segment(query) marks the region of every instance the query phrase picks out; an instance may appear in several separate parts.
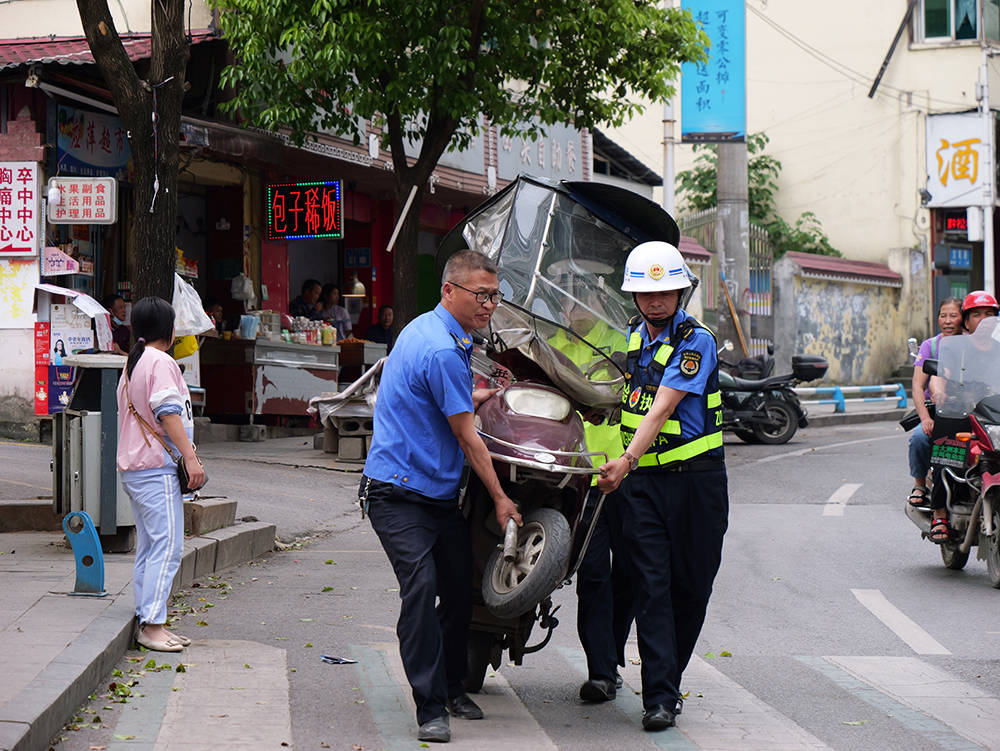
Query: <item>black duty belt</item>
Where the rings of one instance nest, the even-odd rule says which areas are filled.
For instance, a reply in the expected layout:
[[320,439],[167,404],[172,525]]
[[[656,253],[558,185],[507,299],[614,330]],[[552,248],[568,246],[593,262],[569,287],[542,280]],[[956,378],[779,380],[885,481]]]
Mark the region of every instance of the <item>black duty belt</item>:
[[723,470],[725,466],[724,460],[716,458],[696,458],[691,460],[660,467],[648,467],[637,469],[636,473],[659,472],[693,472],[714,471]]

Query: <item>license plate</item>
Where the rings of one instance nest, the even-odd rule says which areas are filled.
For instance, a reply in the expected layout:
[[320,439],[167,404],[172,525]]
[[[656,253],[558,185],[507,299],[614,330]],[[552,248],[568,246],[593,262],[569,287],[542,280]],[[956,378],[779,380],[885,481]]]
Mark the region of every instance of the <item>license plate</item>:
[[968,442],[947,439],[943,441],[935,442],[932,447],[931,464],[938,466],[945,466],[955,468],[960,468],[965,466],[968,455]]

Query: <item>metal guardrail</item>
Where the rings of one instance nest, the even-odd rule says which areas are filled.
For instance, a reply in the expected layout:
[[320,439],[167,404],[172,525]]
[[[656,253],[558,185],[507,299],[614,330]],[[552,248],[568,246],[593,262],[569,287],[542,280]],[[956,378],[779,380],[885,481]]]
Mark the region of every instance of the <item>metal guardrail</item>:
[[[896,408],[907,408],[907,398],[905,389],[901,383],[892,384],[861,386],[803,387],[797,387],[792,390],[800,397],[828,396],[832,398],[811,399],[806,403],[819,404],[834,404],[836,413],[842,413],[846,411],[846,403],[851,402],[879,402],[897,400]],[[856,394],[880,394],[877,396],[852,396]]]

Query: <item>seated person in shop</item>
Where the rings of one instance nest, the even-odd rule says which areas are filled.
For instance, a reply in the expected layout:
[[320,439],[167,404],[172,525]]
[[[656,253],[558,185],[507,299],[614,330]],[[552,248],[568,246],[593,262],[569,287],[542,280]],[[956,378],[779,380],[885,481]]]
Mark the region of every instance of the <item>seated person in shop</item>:
[[211,297],[206,297],[203,302],[203,308],[205,312],[214,323],[217,333],[221,335],[224,329],[224,316],[222,303],[217,298]]
[[328,283],[323,286],[320,298],[321,310],[323,319],[333,325],[337,330],[337,334],[340,339],[352,336],[352,322],[349,314],[345,307],[340,304],[340,288],[336,284]]
[[394,317],[394,313],[393,308],[389,305],[382,305],[379,310],[378,321],[370,326],[365,333],[364,339],[378,343],[382,343],[387,345],[387,351],[391,350],[394,337],[392,328]]
[[113,353],[121,355],[128,355],[131,348],[131,328],[124,322],[127,314],[125,301],[120,295],[111,293],[103,299],[103,306],[109,311],[111,318]]
[[304,281],[301,288],[301,294],[289,304],[289,314],[294,317],[305,317],[311,320],[321,320],[323,316],[320,300],[322,285],[318,280],[311,278]]

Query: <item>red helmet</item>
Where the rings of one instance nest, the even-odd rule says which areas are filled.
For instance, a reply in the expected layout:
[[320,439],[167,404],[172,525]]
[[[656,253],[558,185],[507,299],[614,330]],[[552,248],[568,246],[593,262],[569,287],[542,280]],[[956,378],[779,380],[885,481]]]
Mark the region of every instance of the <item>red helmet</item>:
[[963,315],[970,310],[974,308],[985,307],[993,308],[995,313],[1000,312],[1000,306],[993,295],[983,290],[971,292],[965,297],[962,306],[962,311]]

